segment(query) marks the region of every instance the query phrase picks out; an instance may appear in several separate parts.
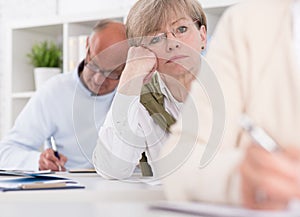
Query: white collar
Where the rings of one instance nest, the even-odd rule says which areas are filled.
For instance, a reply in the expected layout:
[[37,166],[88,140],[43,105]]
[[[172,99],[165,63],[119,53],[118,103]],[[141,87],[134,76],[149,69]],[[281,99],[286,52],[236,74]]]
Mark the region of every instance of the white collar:
[[156,73],[158,80],[160,88],[161,91],[164,96],[169,100],[174,102],[178,105],[182,104],[182,102],[177,101],[172,94],[168,88],[165,83],[162,79],[159,72],[156,71],[155,73]]

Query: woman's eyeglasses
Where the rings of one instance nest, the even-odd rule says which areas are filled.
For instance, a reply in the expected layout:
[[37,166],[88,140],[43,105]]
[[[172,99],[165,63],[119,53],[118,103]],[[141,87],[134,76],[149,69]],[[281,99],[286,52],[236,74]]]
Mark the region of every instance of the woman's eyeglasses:
[[189,23],[184,23],[176,27],[171,31],[162,33],[159,33],[154,36],[149,36],[147,37],[145,45],[151,47],[161,46],[167,40],[169,32],[170,33],[176,38],[179,39],[185,38],[184,37],[188,36],[191,31],[191,25],[193,25],[198,22],[200,22],[197,20]]

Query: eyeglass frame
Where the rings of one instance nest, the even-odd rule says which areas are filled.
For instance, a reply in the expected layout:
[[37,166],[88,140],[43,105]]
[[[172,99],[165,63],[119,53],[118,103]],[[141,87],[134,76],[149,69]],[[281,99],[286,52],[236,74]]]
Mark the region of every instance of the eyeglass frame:
[[[153,36],[145,36],[148,37],[152,37],[152,39],[156,37],[161,37],[162,40],[160,41],[164,41],[168,39],[168,35],[170,32],[173,36],[173,37],[177,38],[181,38],[182,37],[178,37],[177,34],[181,32],[179,32],[177,31],[179,27],[183,27],[184,25],[180,25],[174,32],[174,30],[166,32],[162,32],[157,34]],[[198,20],[195,20],[188,24],[189,26],[198,22],[199,23],[198,28],[200,29],[203,24],[201,24],[200,20],[196,19]],[[151,44],[151,40],[149,43],[143,45],[146,46],[150,46],[148,47],[155,46],[155,44]],[[186,28],[187,26],[187,25],[185,26]],[[157,43],[159,43],[158,41]]]
[[[84,62],[84,66],[86,67],[91,71],[95,73],[101,73],[101,75],[102,75],[106,78],[113,80],[120,80],[121,74],[123,73],[121,73],[116,77],[111,77],[111,73],[115,70],[109,71],[101,70],[99,66],[93,62],[93,58],[90,55],[90,47],[88,47],[87,50],[87,56],[90,60],[87,62],[86,58]],[[123,71],[123,70],[125,66],[124,66],[121,71]]]

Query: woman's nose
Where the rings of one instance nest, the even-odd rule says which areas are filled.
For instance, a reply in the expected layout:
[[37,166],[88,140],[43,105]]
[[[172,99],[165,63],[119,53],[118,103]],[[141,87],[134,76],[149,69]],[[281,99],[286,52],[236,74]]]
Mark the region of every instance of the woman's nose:
[[167,52],[170,52],[174,50],[175,49],[176,49],[180,48],[180,44],[178,40],[173,33],[169,33],[168,35],[167,42],[167,48],[166,46]]

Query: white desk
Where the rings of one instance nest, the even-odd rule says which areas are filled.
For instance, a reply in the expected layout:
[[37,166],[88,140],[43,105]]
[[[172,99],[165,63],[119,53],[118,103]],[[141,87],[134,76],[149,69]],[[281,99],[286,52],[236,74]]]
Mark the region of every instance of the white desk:
[[25,191],[7,192],[0,193],[0,216],[3,217],[64,217],[119,217],[159,217],[164,216],[169,217],[174,216],[184,217],[181,214],[175,215],[171,213],[155,211],[149,209],[149,204],[161,200],[165,199],[161,186],[153,186],[143,183],[133,183],[126,181],[104,180],[96,174],[70,174],[66,173],[61,175],[78,181],[87,187],[84,189],[52,190]]

